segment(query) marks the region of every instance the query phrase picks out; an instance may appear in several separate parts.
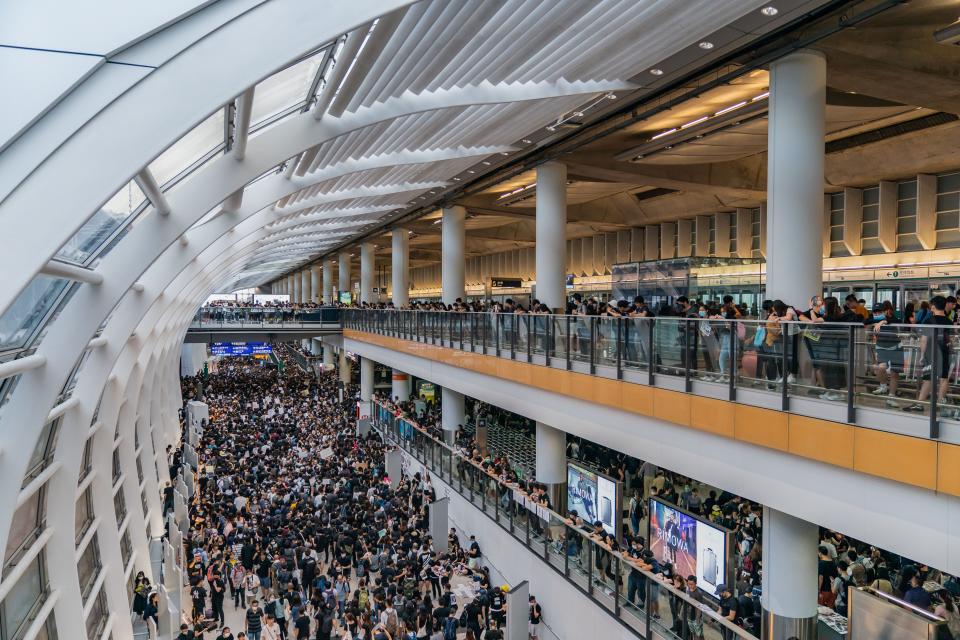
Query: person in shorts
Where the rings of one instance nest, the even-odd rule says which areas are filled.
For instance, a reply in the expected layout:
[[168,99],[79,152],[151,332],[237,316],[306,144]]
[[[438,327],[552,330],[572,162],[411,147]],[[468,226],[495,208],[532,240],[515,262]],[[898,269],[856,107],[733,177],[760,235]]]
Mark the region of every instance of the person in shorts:
[[538,640],[539,636],[539,630],[542,619],[542,608],[536,600],[535,596],[531,595],[529,597],[529,615],[528,634],[532,640]]
[[875,366],[875,372],[880,383],[872,393],[876,395],[887,395],[886,405],[891,406],[897,406],[896,398],[900,376],[904,369],[904,351],[896,318],[893,306],[890,301],[884,301],[881,308],[882,318],[873,324],[876,338],[875,349],[877,362]]

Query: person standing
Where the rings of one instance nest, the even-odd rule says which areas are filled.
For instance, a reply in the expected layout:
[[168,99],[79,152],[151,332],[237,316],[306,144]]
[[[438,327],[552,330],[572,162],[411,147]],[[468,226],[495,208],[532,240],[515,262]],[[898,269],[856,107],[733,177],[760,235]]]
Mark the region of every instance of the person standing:
[[254,599],[245,614],[246,632],[249,640],[261,640],[261,635],[263,627],[262,617],[262,613],[259,608],[259,600]]
[[211,587],[211,597],[213,617],[221,627],[225,625],[225,619],[223,606],[226,588],[225,584],[220,573],[217,572],[213,574],[213,578],[210,583]]
[[235,562],[232,567],[230,572],[229,581],[234,608],[237,609],[245,605],[244,596],[244,586],[246,575],[243,565],[239,562]]
[[538,640],[539,636],[539,630],[542,619],[542,609],[534,595],[529,595],[529,615],[528,634],[532,640]]

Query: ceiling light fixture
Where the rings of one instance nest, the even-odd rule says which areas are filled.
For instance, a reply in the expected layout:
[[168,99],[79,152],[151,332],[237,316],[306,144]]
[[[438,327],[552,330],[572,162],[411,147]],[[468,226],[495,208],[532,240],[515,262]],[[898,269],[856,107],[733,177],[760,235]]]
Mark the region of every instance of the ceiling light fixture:
[[779,11],[776,7],[772,6],[767,6],[761,9],[762,14],[768,17],[772,17],[778,15]]
[[490,167],[491,163],[490,161],[482,161],[482,165],[483,164]]
[[664,136],[668,135],[677,131],[679,129],[675,128],[673,128],[666,131],[664,131],[656,135],[652,136],[651,140],[655,140]]
[[697,119],[682,125],[681,125],[680,129],[682,130],[701,123],[707,120],[710,116],[704,116]]
[[532,144],[532,141],[528,139],[522,139],[522,141],[521,142],[525,144]]
[[475,170],[468,170],[468,173],[471,174],[475,174]]
[[716,112],[715,112],[714,116],[720,116],[740,108],[746,105],[748,101],[743,101],[727,107]]
[[705,50],[710,50],[714,48],[714,44],[712,42],[706,41],[701,41],[698,46],[702,49]]
[[501,152],[500,155],[504,156],[508,156],[509,154],[509,152]]
[[650,73],[655,76],[661,76],[665,73],[662,69],[656,68],[652,68],[654,69],[650,69]]
[[769,91],[761,94],[752,98],[750,102],[754,102],[767,98],[769,95]]
[[454,177],[453,180],[458,181],[462,180],[461,179],[460,177]]

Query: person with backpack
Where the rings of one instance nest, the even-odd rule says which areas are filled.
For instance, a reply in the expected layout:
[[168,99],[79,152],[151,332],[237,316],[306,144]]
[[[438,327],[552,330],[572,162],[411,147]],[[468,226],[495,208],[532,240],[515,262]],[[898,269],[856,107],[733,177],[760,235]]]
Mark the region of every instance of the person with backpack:
[[389,634],[391,638],[399,631],[399,617],[396,608],[394,608],[393,603],[388,603],[386,609],[380,614],[380,622]]
[[441,628],[443,640],[456,640],[458,630],[461,625],[456,615],[456,609],[450,609],[446,618],[442,622]]

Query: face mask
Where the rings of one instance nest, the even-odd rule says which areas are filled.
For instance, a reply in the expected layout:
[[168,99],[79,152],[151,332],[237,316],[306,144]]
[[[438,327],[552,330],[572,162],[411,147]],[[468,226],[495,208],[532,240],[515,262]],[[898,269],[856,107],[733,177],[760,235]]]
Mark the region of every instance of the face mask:
[[874,315],[873,318],[875,321],[879,321],[885,319],[885,316],[881,314],[879,315]]
[[698,313],[699,317],[706,317],[706,315],[707,315],[705,311],[699,311]]

